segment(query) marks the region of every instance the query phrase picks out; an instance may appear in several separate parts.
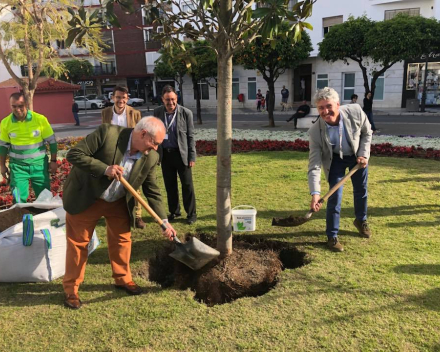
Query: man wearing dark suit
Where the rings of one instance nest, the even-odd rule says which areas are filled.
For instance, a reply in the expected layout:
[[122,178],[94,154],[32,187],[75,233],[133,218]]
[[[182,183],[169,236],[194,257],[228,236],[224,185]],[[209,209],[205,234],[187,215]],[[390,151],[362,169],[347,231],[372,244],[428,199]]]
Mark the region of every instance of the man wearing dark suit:
[[[82,306],[78,294],[79,286],[83,280],[88,253],[87,248],[97,222],[103,215],[106,220],[108,248],[109,256],[116,288],[123,289],[129,294],[136,295],[143,291],[133,282],[129,265],[131,250],[131,238],[130,225],[134,225],[133,211],[135,204],[133,197],[118,180],[121,175],[136,189],[141,187],[150,206],[161,218],[166,220],[166,213],[156,181],[156,166],[160,158],[156,151],[165,136],[165,129],[161,121],[153,117],[145,117],[133,129],[103,124],[68,152],[67,159],[73,166],[64,186],[63,205],[66,212],[66,235],[67,239],[66,268],[63,285],[66,296],[64,303],[67,308],[77,309]],[[177,234],[170,224],[162,233],[170,239]]]
[[161,150],[163,154],[161,164],[164,181],[167,194],[168,206],[170,214],[167,218],[171,221],[177,217],[181,216],[178,191],[177,175],[179,175],[182,187],[182,195],[184,208],[187,214],[187,223],[192,224],[197,220],[196,209],[196,202],[191,169],[195,164],[196,155],[194,135],[193,116],[192,111],[177,104],[177,95],[173,87],[166,85],[162,91],[162,98],[164,106],[159,107],[154,110],[154,116],[160,118],[164,124],[166,129],[166,133],[164,141],[161,146]]
[[[123,86],[116,86],[113,90],[112,101],[114,102],[114,106],[108,107],[101,111],[102,123],[106,123],[129,128],[134,128],[141,118],[141,112],[127,105],[128,99],[128,88]],[[142,206],[136,200],[136,210],[135,227],[141,229],[145,228],[146,224],[142,219]],[[138,190],[138,191],[140,195],[140,190]]]

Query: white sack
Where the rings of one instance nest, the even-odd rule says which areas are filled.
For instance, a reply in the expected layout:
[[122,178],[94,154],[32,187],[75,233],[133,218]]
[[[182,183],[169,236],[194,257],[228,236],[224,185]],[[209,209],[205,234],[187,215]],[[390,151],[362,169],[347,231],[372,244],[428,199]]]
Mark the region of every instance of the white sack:
[[[23,227],[22,222],[10,227],[4,231],[0,233],[0,282],[48,282],[63,276],[65,272],[66,240],[65,218],[66,212],[58,202],[58,208],[33,216],[34,224],[34,234],[33,241],[31,246],[24,246],[22,238],[23,234]],[[31,207],[47,209],[48,208],[53,208],[54,204],[40,203],[18,203],[12,207]],[[52,249],[48,249],[46,241],[40,230],[49,229],[51,236]],[[89,246],[89,254],[98,246],[99,242],[95,231]],[[58,226],[51,226],[51,220],[59,219]]]

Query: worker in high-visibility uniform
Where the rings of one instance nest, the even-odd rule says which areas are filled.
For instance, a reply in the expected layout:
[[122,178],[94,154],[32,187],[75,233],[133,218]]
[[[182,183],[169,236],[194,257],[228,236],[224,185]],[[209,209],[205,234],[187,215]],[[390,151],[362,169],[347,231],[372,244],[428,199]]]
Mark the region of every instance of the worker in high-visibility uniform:
[[[42,115],[29,110],[26,107],[24,97],[22,93],[13,93],[10,97],[10,104],[12,113],[2,120],[0,126],[0,171],[3,178],[9,181],[13,196],[16,203],[20,202],[25,203],[29,195],[29,179],[31,182],[37,198],[44,189],[50,190],[50,180],[49,173],[55,173],[57,169],[56,156],[57,158],[57,144],[54,133],[46,117]],[[51,160],[49,164],[46,150],[46,142],[50,147]],[[9,153],[9,170],[6,164],[6,158]]]

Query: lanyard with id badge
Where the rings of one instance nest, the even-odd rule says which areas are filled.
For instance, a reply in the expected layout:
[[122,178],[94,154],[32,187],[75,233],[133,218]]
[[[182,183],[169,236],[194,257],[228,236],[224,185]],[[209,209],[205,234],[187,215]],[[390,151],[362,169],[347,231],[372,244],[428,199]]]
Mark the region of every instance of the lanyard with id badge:
[[176,117],[177,113],[177,108],[174,113],[173,117],[169,125],[168,124],[168,118],[166,114],[165,115],[165,122],[166,132],[164,140],[168,140],[168,133],[169,129],[172,125]]

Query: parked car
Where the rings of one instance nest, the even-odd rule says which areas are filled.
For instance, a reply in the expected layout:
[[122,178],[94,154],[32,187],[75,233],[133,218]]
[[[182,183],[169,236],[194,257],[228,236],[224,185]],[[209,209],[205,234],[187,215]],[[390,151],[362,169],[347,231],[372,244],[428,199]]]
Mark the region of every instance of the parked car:
[[102,100],[98,99],[90,99],[86,97],[82,96],[76,96],[74,99],[75,101],[78,105],[79,109],[98,109],[104,108],[105,104]]
[[127,105],[134,107],[138,106],[142,106],[144,103],[144,99],[138,98],[131,98],[129,95],[129,101],[128,99]]
[[97,99],[102,101],[105,107],[112,106],[113,106],[113,102],[106,97],[107,96],[102,95],[90,94],[92,95],[87,95],[86,97],[91,100],[95,100]]

